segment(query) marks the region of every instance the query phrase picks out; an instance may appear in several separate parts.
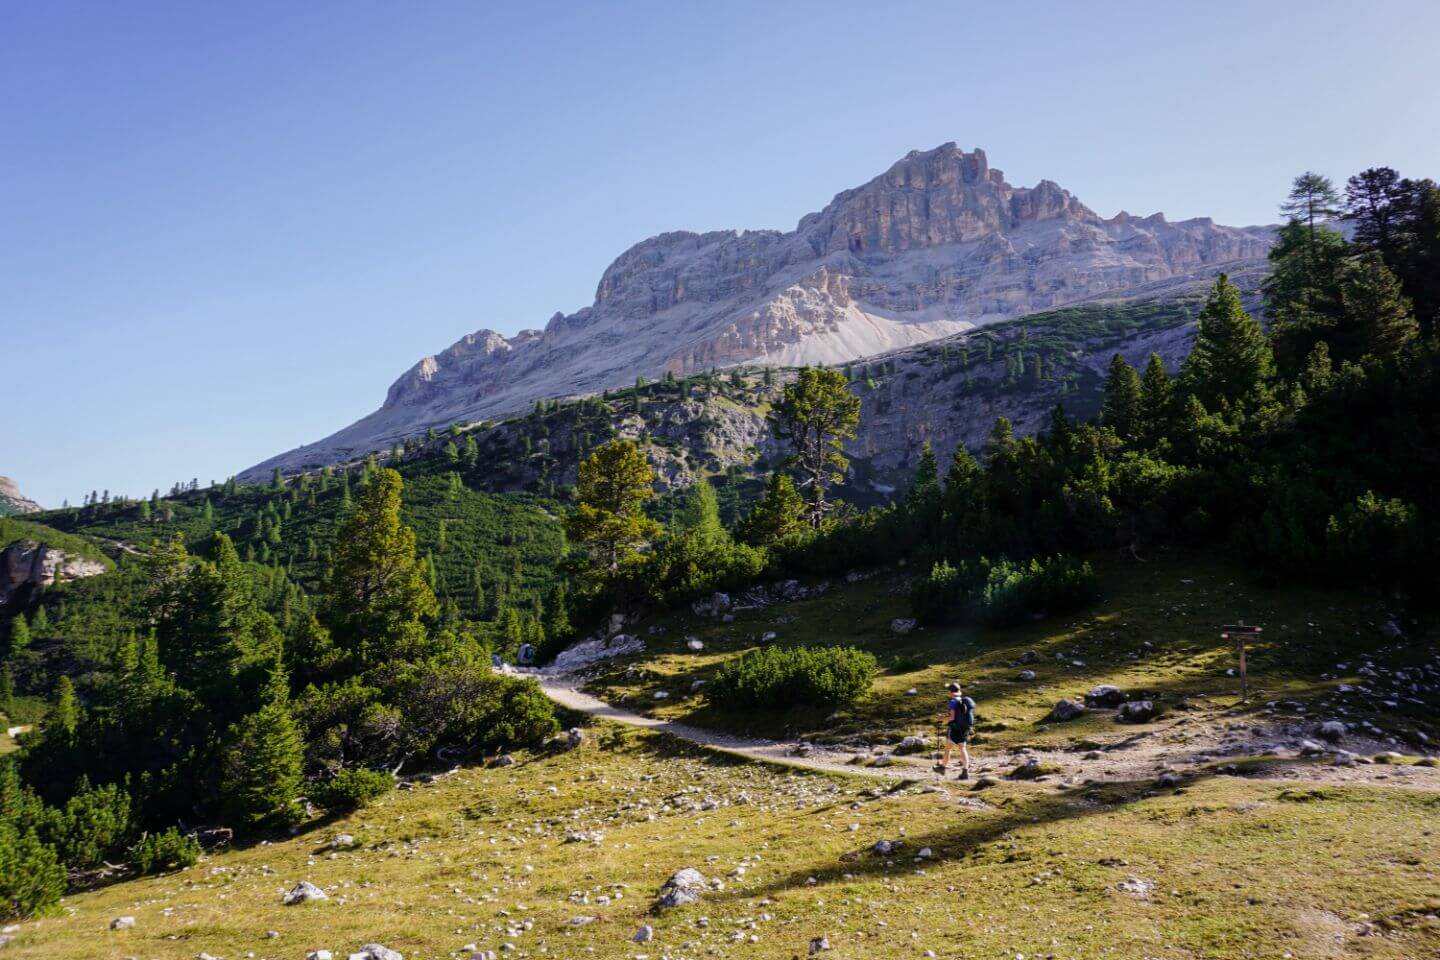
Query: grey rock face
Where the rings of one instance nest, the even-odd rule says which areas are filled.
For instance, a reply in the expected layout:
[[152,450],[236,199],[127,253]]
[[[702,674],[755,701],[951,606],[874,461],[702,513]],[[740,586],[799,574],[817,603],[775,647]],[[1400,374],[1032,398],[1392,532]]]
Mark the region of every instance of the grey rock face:
[[0,476],[0,516],[40,512],[43,508],[36,502],[26,497],[22,494],[16,481],[8,477]]
[[66,581],[84,578],[105,572],[106,566],[101,562],[69,554],[33,540],[26,539],[13,542],[0,551],[0,606],[4,606],[14,597],[30,589],[52,585],[58,579]]
[[1233,272],[1261,264],[1271,242],[1271,229],[1222,227],[1205,218],[1170,224],[1163,216],[1102,218],[1050,180],[1029,188],[1012,187],[979,149],[967,153],[952,143],[906,156],[880,177],[836,196],[822,211],[804,217],[794,230],[663,234],[638,244],[615,260],[600,279],[593,305],[508,338],[487,329],[467,335],[443,352],[419,361],[390,387],[381,409],[325,439],[265,461],[241,474],[246,479],[358,457],[434,426],[499,417],[521,411],[537,398],[578,395],[632,383],[637,375],[655,377],[743,364],[792,365],[847,362],[1041,310],[1098,299],[1153,295],[1229,268]]

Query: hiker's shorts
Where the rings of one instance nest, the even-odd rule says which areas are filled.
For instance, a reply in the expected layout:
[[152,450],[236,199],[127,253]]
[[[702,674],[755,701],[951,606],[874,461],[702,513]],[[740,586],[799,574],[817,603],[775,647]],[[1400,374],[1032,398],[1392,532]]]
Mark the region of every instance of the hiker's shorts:
[[950,742],[958,745],[967,743],[971,740],[972,728],[951,723],[948,728],[948,738]]

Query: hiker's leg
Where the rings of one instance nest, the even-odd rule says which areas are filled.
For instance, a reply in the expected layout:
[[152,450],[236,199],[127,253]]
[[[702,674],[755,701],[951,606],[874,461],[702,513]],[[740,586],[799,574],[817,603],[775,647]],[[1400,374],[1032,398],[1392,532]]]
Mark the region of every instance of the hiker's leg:
[[970,754],[968,748],[968,737],[966,741],[961,743],[960,745],[963,761],[963,769],[969,770],[971,763]]

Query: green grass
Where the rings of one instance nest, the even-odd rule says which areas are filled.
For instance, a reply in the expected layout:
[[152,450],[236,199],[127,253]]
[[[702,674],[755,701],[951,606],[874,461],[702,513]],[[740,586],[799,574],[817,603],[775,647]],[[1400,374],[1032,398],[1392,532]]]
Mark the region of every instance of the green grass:
[[[517,946],[514,956],[788,958],[805,955],[810,937],[827,935],[836,957],[954,957],[1277,958],[1430,956],[1440,947],[1438,797],[1415,790],[1329,788],[1299,800],[1294,787],[1230,777],[1201,778],[1178,791],[1154,791],[1148,782],[1058,793],[1050,784],[1001,784],[982,794],[937,792],[717,760],[650,734],[600,731],[591,744],[559,757],[525,757],[513,768],[466,769],[441,782],[391,794],[373,807],[296,838],[215,854],[183,873],[116,884],[66,898],[63,916],[22,924],[5,954],[23,960],[70,958],[300,957],[313,948],[344,954],[367,942],[383,942],[411,960],[455,956],[462,946]],[[700,903],[653,916],[651,900],[666,876],[687,865],[726,883]],[[280,893],[304,878],[328,888],[330,901],[282,907]],[[354,850],[327,852],[323,842],[340,830],[358,838]],[[904,842],[898,853],[884,858],[864,851],[881,837]],[[655,942],[640,946],[629,939],[642,923],[654,924]],[[133,930],[110,932],[108,922],[120,914],[137,917]],[[1152,886],[1143,899],[1119,888],[1133,877]],[[571,831],[602,831],[599,842],[565,843]]]
[[[1305,588],[1268,589],[1252,585],[1231,565],[1211,557],[1160,556],[1147,563],[1099,560],[1102,599],[1083,613],[1000,629],[964,626],[923,629],[902,637],[891,632],[891,619],[908,615],[908,570],[895,568],[856,584],[837,582],[820,598],[738,613],[732,625],[677,612],[656,624],[663,632],[651,634],[643,624],[647,653],[609,666],[591,687],[603,697],[658,715],[750,734],[814,736],[817,740],[891,740],[908,733],[934,733],[946,682],[957,678],[978,703],[980,741],[994,748],[1073,745],[1117,728],[1107,714],[1095,713],[1063,725],[1039,722],[1060,697],[1076,697],[1105,682],[1183,708],[1196,724],[1222,714],[1230,719],[1263,713],[1270,701],[1299,701],[1324,707],[1340,683],[1357,683],[1361,652],[1390,667],[1417,664],[1433,655],[1432,636],[1389,649],[1376,629],[1385,618],[1384,607],[1374,595]],[[771,630],[779,643],[856,645],[877,655],[883,670],[868,697],[841,714],[777,705],[772,711],[732,713],[717,709],[689,688],[712,675],[720,662],[753,647]],[[1219,638],[1221,626],[1239,620],[1264,626],[1264,640],[1249,649],[1251,702],[1240,706],[1238,680],[1225,674],[1236,663],[1232,647]],[[1431,710],[1406,704],[1390,711],[1373,702],[1371,712],[1351,715],[1402,734],[1417,730],[1437,734]],[[1016,682],[1026,651],[1039,653],[1035,682]],[[704,640],[705,651],[692,654],[685,645],[688,635]],[[668,701],[652,700],[660,688],[672,694]]]

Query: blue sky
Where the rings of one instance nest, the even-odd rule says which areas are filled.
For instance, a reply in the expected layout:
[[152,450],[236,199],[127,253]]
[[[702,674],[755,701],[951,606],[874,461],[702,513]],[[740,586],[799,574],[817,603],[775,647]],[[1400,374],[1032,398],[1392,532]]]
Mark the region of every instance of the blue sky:
[[138,496],[181,479],[217,480],[269,455],[321,437],[376,408],[390,382],[418,359],[483,326],[510,333],[589,303],[602,269],[630,244],[666,229],[784,228],[910,151],[952,140],[983,148],[1014,184],[1053,178],[1099,212],[1207,216],[1232,224],[1270,222],[1292,175],[1310,167],[1340,180],[1363,167],[1387,163],[1410,175],[1440,177],[1440,2],[1120,3],[589,3],[70,3],[0,4],[0,377],[8,402],[0,426],[0,471],[49,506],[99,488]]

